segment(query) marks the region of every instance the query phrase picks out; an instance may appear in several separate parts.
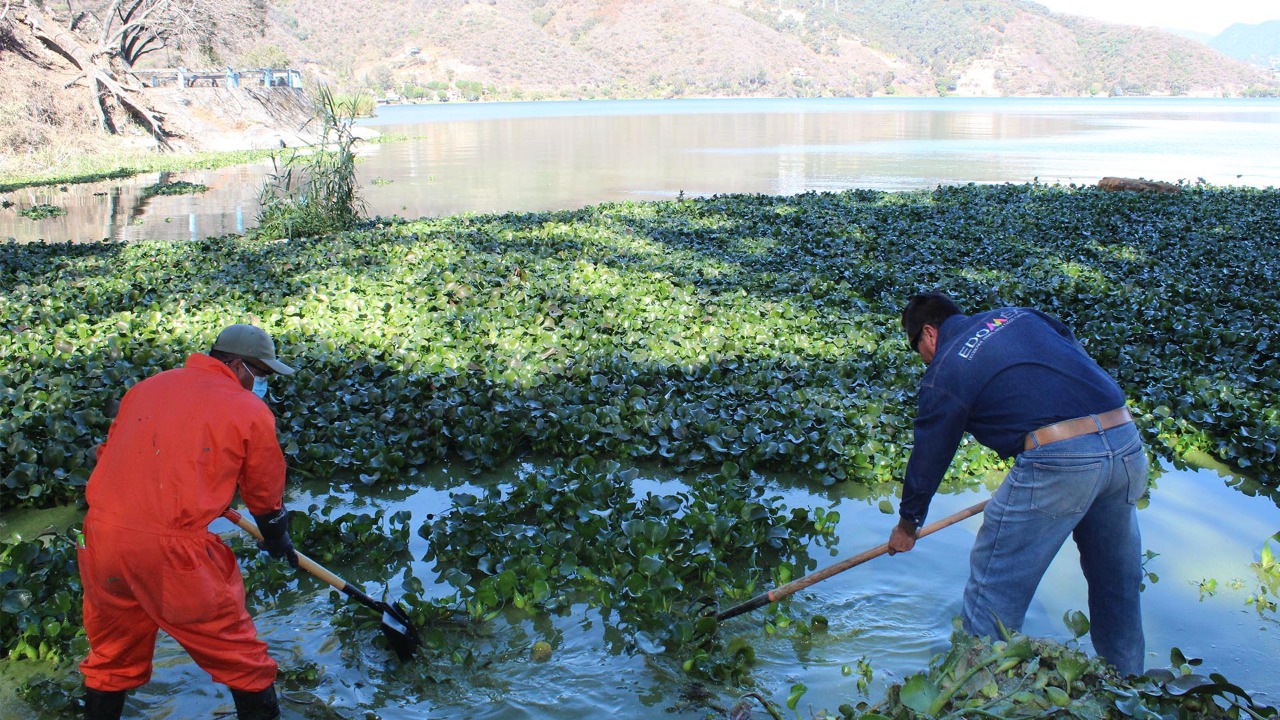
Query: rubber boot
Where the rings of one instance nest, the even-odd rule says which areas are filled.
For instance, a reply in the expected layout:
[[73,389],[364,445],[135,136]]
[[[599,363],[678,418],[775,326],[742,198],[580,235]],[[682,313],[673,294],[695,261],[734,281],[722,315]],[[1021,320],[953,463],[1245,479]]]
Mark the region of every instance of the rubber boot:
[[273,720],[280,716],[280,712],[276,692],[273,685],[263,690],[254,692],[247,691],[231,690],[237,713],[238,720]]
[[100,691],[86,686],[84,705],[86,720],[119,720],[122,715],[127,691]]

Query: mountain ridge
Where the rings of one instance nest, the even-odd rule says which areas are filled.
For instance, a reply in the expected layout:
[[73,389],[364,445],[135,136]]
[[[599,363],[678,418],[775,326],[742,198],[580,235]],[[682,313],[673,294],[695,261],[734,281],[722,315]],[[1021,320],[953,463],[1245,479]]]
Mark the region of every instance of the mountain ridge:
[[382,94],[507,99],[553,99],[718,96],[1025,95],[1275,95],[1280,85],[1276,75],[1172,33],[1055,14],[1029,0],[520,0],[286,0],[275,3],[263,42],[323,81]]
[[1236,23],[1230,26],[1221,33],[1208,41],[1208,45],[1228,56],[1258,66],[1280,71],[1280,20],[1272,20],[1263,23],[1253,24]]

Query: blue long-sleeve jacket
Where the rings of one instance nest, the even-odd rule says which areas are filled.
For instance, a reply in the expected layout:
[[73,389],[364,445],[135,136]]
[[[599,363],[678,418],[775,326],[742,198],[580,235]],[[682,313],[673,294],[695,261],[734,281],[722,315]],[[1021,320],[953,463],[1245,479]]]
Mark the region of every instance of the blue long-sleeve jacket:
[[905,476],[899,516],[918,526],[923,524],[929,505],[966,431],[1004,458],[1021,453],[1027,433],[1055,422],[1116,409],[1126,402],[1121,388],[1082,348],[1070,330],[1058,320],[1030,308],[1005,308],[970,316],[958,315],[948,318],[939,329],[935,355],[923,377],[918,394],[913,446]]

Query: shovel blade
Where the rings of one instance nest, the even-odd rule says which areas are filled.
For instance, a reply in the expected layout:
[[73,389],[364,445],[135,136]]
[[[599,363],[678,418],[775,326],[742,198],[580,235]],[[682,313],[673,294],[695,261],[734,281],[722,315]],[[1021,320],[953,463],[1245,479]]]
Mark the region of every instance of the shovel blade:
[[403,662],[412,659],[421,643],[420,639],[415,629],[409,624],[408,619],[403,613],[391,606],[385,606],[380,626],[381,630],[399,659]]

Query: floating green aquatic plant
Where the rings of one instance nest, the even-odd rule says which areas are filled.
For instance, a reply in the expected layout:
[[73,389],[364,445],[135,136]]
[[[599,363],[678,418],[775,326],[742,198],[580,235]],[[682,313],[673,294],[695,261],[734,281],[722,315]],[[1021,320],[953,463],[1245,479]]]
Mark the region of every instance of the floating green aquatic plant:
[[31,220],[40,220],[64,216],[68,213],[64,208],[49,204],[37,204],[19,211],[18,214]]
[[144,194],[149,195],[175,195],[194,194],[203,193],[209,189],[206,185],[184,181],[160,181],[144,189]]

